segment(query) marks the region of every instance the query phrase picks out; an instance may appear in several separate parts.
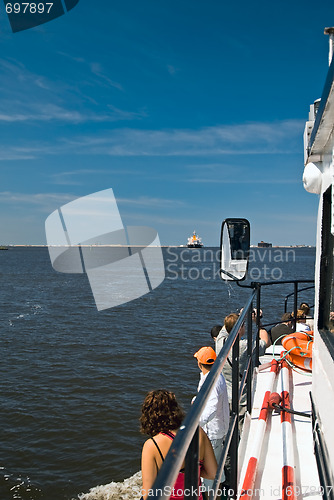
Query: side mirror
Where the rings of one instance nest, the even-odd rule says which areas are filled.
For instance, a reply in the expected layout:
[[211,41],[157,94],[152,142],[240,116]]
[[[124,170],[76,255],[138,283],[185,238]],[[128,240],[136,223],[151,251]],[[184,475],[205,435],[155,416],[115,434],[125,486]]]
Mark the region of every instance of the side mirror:
[[248,265],[250,244],[250,224],[248,220],[244,219],[230,218],[232,219],[225,219],[222,224],[220,246],[220,277],[225,280],[240,281],[246,279]]

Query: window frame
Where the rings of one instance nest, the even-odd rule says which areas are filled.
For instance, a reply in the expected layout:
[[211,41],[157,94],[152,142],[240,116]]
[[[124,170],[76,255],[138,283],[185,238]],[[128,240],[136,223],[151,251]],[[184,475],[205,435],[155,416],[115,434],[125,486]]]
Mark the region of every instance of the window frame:
[[320,277],[319,290],[319,300],[318,327],[319,333],[334,361],[334,335],[329,329],[331,307],[334,311],[334,299],[332,305],[332,294],[334,294],[334,278],[333,274],[334,266],[334,257],[333,253],[334,247],[334,238],[332,231],[333,188],[332,184],[323,194],[321,237]]

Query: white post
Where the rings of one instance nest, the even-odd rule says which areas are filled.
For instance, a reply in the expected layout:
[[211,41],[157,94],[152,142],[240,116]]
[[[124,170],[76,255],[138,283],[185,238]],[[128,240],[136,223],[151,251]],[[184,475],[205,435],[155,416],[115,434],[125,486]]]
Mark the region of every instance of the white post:
[[324,33],[329,35],[329,65],[330,65],[332,60],[334,48],[334,27],[327,27],[329,28],[325,28]]

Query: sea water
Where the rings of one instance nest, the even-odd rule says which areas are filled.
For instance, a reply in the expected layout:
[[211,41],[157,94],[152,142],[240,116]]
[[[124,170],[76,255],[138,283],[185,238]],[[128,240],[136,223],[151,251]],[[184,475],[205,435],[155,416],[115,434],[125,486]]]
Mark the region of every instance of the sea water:
[[[1,292],[0,339],[1,343],[0,414],[1,429],[0,450],[0,499],[46,500],[77,500],[136,499],[140,497],[140,453],[145,437],[139,434],[140,406],[147,392],[158,387],[174,391],[186,411],[196,391],[199,375],[193,355],[202,345],[213,345],[210,335],[211,326],[222,323],[226,314],[241,309],[250,291],[219,279],[219,252],[217,248],[190,249],[184,248],[163,248],[166,278],[158,288],[138,299],[114,308],[98,312],[86,275],[62,274],[52,270],[47,248],[15,247],[0,253]],[[269,249],[251,249],[250,279],[242,284],[260,280],[313,279],[315,248],[273,248]],[[281,285],[270,290],[263,286],[262,297],[263,323],[278,321],[284,310],[284,296],[293,290],[292,285]],[[306,290],[299,298],[313,304],[313,290]],[[287,309],[294,308],[290,298]]]

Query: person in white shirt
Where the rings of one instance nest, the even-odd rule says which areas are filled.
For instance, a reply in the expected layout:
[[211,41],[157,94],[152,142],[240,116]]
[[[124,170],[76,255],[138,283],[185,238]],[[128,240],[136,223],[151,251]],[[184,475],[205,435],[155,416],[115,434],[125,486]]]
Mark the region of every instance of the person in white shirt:
[[229,331],[228,333],[224,324],[219,332],[215,340],[215,350],[217,355],[218,355],[224,344],[229,334]]
[[304,311],[306,320],[305,323],[309,326],[311,331],[315,330],[314,329],[314,320],[312,316],[310,314],[310,307],[306,302],[302,302],[299,307],[299,309]]
[[[229,406],[226,383],[223,374],[221,373],[212,391],[200,418],[199,424],[209,437],[218,463],[219,461],[223,446],[224,439],[226,435],[229,425]],[[198,387],[199,392],[217,357],[215,351],[210,347],[203,347],[193,355],[197,360],[199,368],[201,372]],[[203,481],[207,490],[213,487],[213,481],[204,479]],[[221,480],[223,483],[225,479],[224,473]]]
[[[311,331],[311,329],[309,325],[307,325],[306,320],[306,316],[304,311],[300,309],[296,311],[298,312],[297,313],[296,332],[307,332]],[[293,317],[293,312],[292,315]]]

